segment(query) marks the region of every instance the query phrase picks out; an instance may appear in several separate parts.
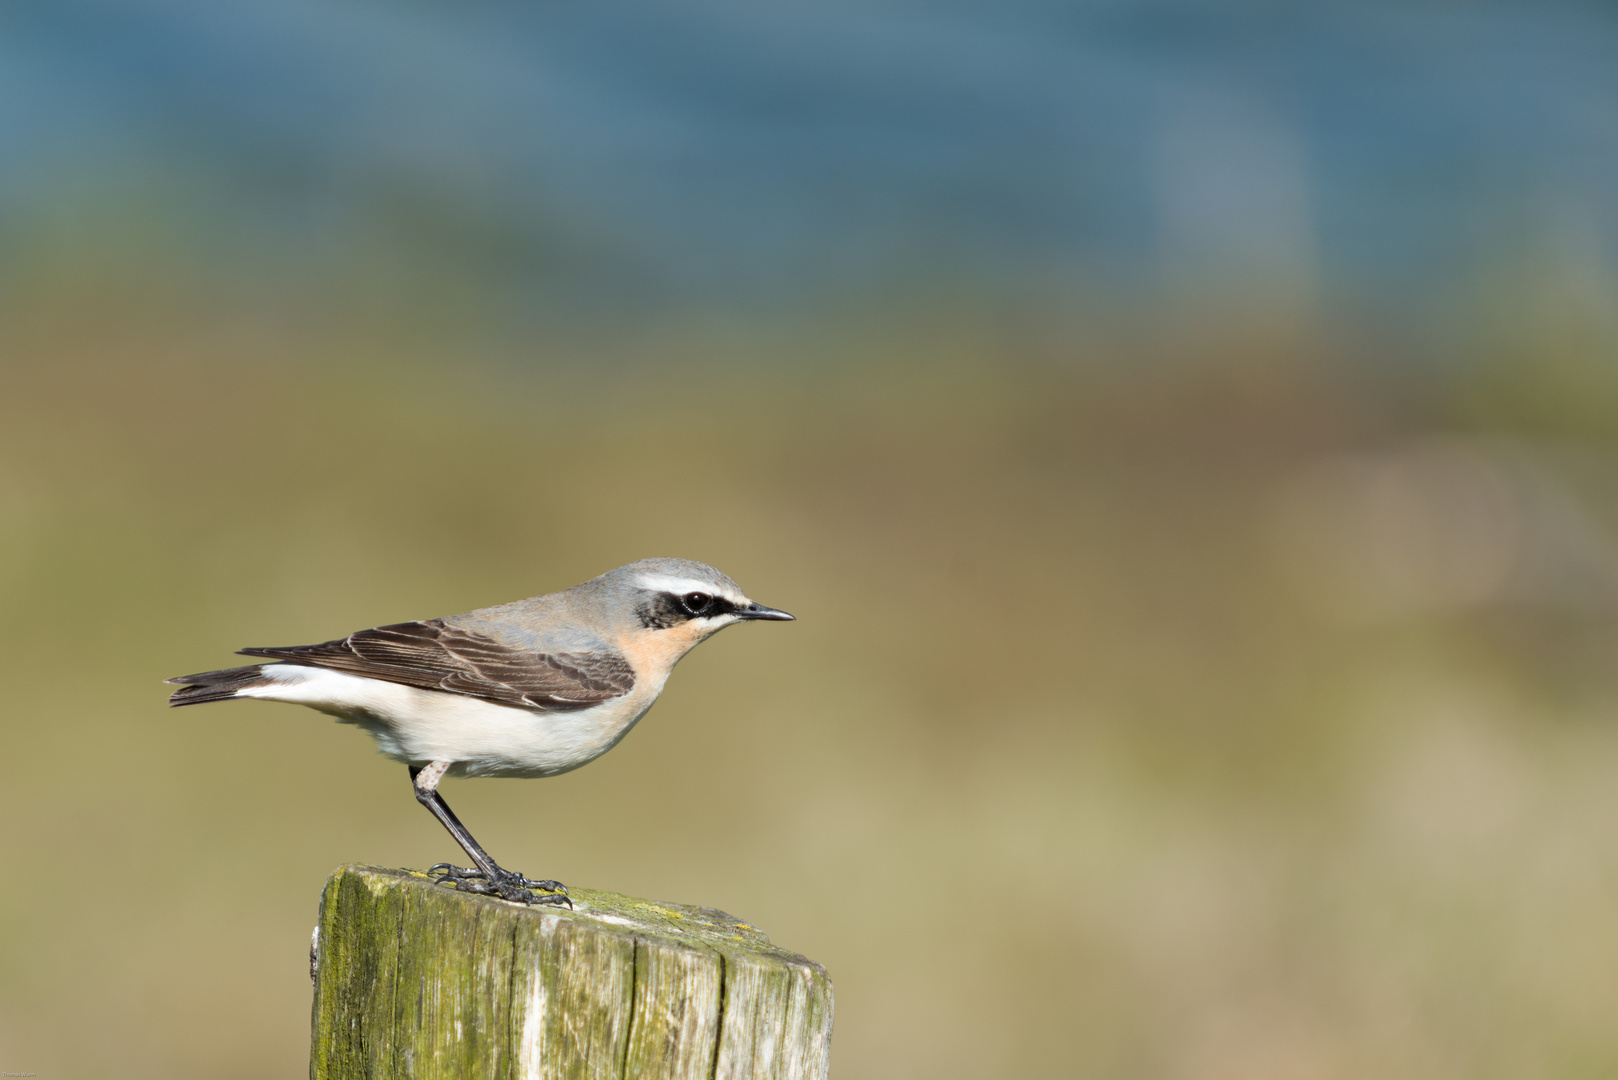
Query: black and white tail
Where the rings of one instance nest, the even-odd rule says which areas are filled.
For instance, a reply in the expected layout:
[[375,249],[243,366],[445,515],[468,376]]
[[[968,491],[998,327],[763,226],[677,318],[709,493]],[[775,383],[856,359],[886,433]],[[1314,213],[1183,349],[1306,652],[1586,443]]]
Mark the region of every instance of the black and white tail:
[[231,699],[244,689],[266,685],[273,681],[264,677],[263,669],[269,665],[259,665],[207,672],[167,679],[166,683],[179,684],[182,688],[170,694],[169,703],[172,707]]

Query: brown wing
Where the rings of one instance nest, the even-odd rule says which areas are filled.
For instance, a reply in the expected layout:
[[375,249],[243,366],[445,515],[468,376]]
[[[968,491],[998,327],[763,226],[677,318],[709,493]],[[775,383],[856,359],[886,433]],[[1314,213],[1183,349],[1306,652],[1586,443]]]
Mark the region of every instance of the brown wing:
[[441,619],[384,626],[357,632],[346,638],[307,646],[241,649],[240,654],[313,666],[420,688],[462,694],[500,704],[554,711],[583,709],[630,692],[635,682],[634,671],[623,657],[614,653],[537,653],[508,646],[489,638],[445,625]]

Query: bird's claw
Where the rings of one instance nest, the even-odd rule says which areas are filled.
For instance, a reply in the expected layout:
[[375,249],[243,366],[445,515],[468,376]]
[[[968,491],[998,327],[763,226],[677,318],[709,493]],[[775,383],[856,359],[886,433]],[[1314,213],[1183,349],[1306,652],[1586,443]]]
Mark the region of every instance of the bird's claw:
[[[451,885],[460,890],[480,895],[496,896],[509,901],[532,905],[544,904],[573,906],[565,886],[553,880],[532,880],[519,873],[504,871],[493,879],[481,869],[457,867],[448,863],[439,863],[429,868],[428,874],[436,874],[435,883]],[[530,890],[541,890],[545,895],[538,895]]]

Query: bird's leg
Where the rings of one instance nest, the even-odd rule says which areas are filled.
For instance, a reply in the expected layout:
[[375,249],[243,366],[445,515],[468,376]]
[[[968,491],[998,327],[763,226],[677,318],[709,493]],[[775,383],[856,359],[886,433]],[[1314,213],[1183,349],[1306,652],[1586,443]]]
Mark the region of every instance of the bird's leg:
[[[476,841],[435,789],[452,762],[436,761],[424,767],[411,766],[409,770],[418,801],[428,808],[477,865],[473,868],[458,868],[442,862],[430,868],[428,872],[440,872],[439,883],[448,882],[463,890],[527,904],[566,904],[572,907],[564,886],[552,880],[533,880],[500,867]],[[551,895],[537,896],[530,889],[546,890]]]

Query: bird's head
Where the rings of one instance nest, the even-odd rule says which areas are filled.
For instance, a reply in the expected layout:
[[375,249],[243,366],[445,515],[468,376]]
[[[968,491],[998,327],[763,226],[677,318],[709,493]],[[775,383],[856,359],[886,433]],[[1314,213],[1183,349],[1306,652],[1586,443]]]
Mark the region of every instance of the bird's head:
[[609,599],[630,650],[671,664],[697,643],[726,627],[742,621],[792,621],[794,616],[751,600],[734,580],[708,564],[683,559],[655,558],[628,564],[598,578],[595,583]]

